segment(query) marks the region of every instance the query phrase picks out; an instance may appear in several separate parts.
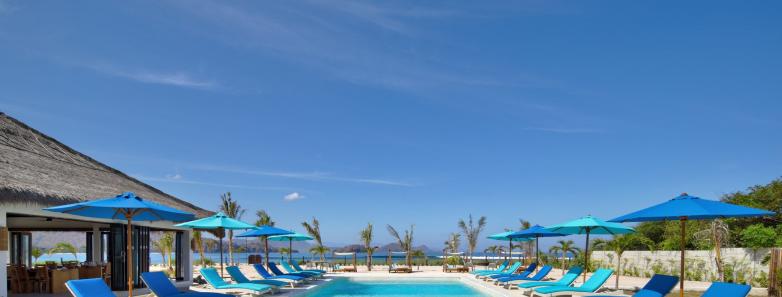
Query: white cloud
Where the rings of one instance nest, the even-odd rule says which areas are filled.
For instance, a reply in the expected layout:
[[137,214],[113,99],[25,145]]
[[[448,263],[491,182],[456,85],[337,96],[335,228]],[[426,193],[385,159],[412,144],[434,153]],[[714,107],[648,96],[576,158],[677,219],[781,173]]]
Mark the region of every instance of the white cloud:
[[218,87],[217,82],[195,78],[193,75],[183,71],[165,72],[158,72],[146,70],[133,70],[121,69],[113,65],[101,64],[88,65],[89,68],[101,73],[109,75],[128,79],[143,83],[157,84],[188,88],[203,89],[214,89]]
[[175,180],[179,180],[183,179],[183,176],[181,174],[177,173],[175,174],[169,174],[165,176],[168,179]]
[[162,182],[166,183],[187,184],[194,185],[215,187],[226,188],[240,188],[244,189],[265,190],[275,191],[286,190],[290,190],[292,189],[287,187],[265,186],[253,186],[237,184],[232,184],[216,183],[199,181],[189,180],[181,178],[178,179],[170,178],[167,176],[163,178],[157,177],[153,177],[141,175],[134,174],[130,176],[140,180],[147,182]]
[[292,192],[292,193],[285,195],[283,199],[285,201],[293,201],[301,199],[306,197],[298,192]]
[[201,165],[189,165],[191,168],[200,170],[211,171],[225,172],[252,175],[280,177],[286,178],[321,181],[335,181],[357,183],[373,184],[397,186],[410,187],[415,186],[414,184],[406,182],[391,180],[372,178],[362,178],[337,176],[329,173],[317,172],[286,172],[270,171],[246,169],[236,167],[208,165],[203,164]]

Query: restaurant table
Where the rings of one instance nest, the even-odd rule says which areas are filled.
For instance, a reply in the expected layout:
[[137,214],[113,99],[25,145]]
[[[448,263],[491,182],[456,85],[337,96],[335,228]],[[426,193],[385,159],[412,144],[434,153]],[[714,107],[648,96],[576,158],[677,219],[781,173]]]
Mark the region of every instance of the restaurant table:
[[63,293],[69,292],[68,291],[64,283],[70,280],[79,280],[79,273],[78,269],[72,268],[74,269],[59,269],[51,270],[51,288],[50,292],[54,294]]

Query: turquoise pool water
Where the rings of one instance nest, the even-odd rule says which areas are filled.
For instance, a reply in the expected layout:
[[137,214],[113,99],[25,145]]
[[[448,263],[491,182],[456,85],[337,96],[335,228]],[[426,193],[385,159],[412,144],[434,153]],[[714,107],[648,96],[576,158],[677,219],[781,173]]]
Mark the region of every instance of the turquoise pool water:
[[441,296],[456,297],[479,296],[488,296],[455,279],[416,279],[372,280],[361,280],[345,278],[337,278],[304,296],[309,297],[322,297],[329,296],[358,297],[381,296],[390,297],[401,296]]

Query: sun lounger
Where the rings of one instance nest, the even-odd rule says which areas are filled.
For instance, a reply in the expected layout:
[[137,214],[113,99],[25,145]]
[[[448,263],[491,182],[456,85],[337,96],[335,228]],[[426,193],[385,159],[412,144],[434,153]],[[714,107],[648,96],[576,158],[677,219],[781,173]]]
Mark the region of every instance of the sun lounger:
[[[678,282],[679,278],[674,276],[662,275],[659,274],[652,277],[652,279],[639,291],[635,293],[632,297],[664,297],[675,287]],[[748,285],[718,282],[714,282],[700,297],[744,297],[748,295],[751,289]],[[628,297],[627,295],[615,294],[610,293],[608,294],[600,294],[588,295],[584,297]]]
[[296,261],[291,261],[291,265],[298,271],[311,271],[318,272],[322,274],[326,274],[327,272],[328,271],[317,269],[304,269],[301,267],[299,265]]
[[[656,274],[646,284],[641,290],[632,295],[634,297],[664,297],[673,289],[678,282],[679,278],[675,276]],[[601,294],[589,295],[589,297],[629,297],[629,295],[616,294],[612,293],[605,294]]]
[[310,274],[314,276],[320,277],[324,274],[319,272],[313,271],[299,271],[294,268],[286,261],[279,262],[288,273],[303,273]]
[[462,265],[446,265],[444,269],[444,271],[448,273],[453,272],[460,272],[464,273],[465,272],[469,272],[469,267]]
[[530,265],[525,268],[526,269],[519,273],[507,273],[497,274],[487,275],[486,278],[488,280],[493,280],[505,277],[511,277],[518,276],[525,277],[527,276],[534,271],[537,266],[537,263],[531,263]]
[[141,274],[141,279],[152,292],[158,297],[233,297],[233,295],[209,292],[179,291],[164,273],[160,271],[154,272],[145,272]]
[[287,275],[298,276],[308,278],[313,278],[317,276],[310,273],[285,273],[280,270],[274,262],[268,262],[269,267],[268,267],[271,272],[277,276],[282,276]]
[[289,285],[294,288],[294,282],[287,282],[279,280],[261,279],[263,280],[251,280],[246,277],[237,266],[227,266],[226,269],[230,276],[235,282],[240,284],[245,283],[251,283],[269,285],[280,287]]
[[344,266],[337,264],[334,268],[334,272],[357,272],[357,268],[354,266]]
[[502,264],[495,269],[476,270],[469,273],[473,274],[492,273],[503,273],[503,272],[507,267],[509,263],[509,261],[504,261]]
[[504,277],[496,279],[496,283],[500,285],[504,285],[510,282],[515,281],[540,281],[549,274],[553,267],[549,265],[545,265],[533,276],[529,276],[529,273],[525,276],[517,275],[519,276],[514,276]]
[[262,264],[253,264],[254,269],[261,275],[264,279],[277,280],[285,279],[295,281],[300,281],[304,282],[308,279],[307,278],[303,276],[287,275],[281,275],[277,276],[273,275],[266,270],[263,266]]
[[701,297],[744,297],[748,295],[752,287],[748,285],[728,283],[718,282],[714,282],[704,293]]
[[568,286],[574,282],[582,272],[584,270],[579,266],[572,266],[558,281],[542,281],[528,282],[522,283],[517,285],[518,288],[524,290],[531,290],[532,288],[550,286]]
[[516,262],[509,267],[507,269],[504,273],[486,273],[476,274],[476,278],[485,278],[492,275],[503,274],[508,274],[508,275],[512,274],[521,267],[522,263],[520,262]]
[[398,265],[392,263],[392,264],[389,269],[389,272],[392,273],[412,273],[412,268],[406,266],[402,266]]
[[65,283],[66,287],[74,297],[116,297],[111,290],[101,278],[95,278],[91,279],[71,280]]
[[231,290],[236,291],[236,290],[253,292],[253,295],[260,295],[266,293],[270,293],[274,292],[275,287],[267,285],[261,284],[244,283],[240,284],[233,284],[229,283],[222,279],[215,268],[201,268],[199,271],[206,281],[211,286],[215,289],[222,290]]
[[535,288],[532,296],[559,296],[566,295],[570,296],[576,293],[593,293],[599,290],[613,273],[612,269],[601,268],[594,272],[593,274],[585,283],[578,287],[564,286],[551,286]]

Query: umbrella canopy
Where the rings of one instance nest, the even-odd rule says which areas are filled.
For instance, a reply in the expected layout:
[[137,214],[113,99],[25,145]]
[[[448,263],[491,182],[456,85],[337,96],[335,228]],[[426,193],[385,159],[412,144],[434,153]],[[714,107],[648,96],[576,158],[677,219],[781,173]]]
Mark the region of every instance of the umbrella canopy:
[[266,225],[262,226],[253,227],[253,229],[236,236],[239,237],[255,237],[268,236],[283,235],[294,234],[294,232],[278,228],[271,226]]
[[44,210],[95,218],[112,219],[126,219],[126,214],[132,214],[132,219],[136,221],[157,221],[162,220],[178,222],[194,219],[194,215],[177,209],[152,202],[137,196],[132,192],[126,192],[114,197],[46,208]]
[[270,235],[268,239],[271,241],[303,241],[314,240],[314,238],[308,235],[297,233],[290,233],[292,234],[279,235],[271,236]]
[[686,220],[712,219],[734,217],[754,217],[759,216],[774,215],[773,212],[711,200],[704,199],[683,193],[679,196],[662,203],[612,219],[611,222],[636,222],[655,221],[676,220],[680,221],[681,236],[680,271],[680,296],[683,296],[684,289],[685,261],[685,248]]
[[268,240],[270,236],[283,235],[293,234],[294,232],[282,229],[267,225],[255,227],[253,230],[248,231],[237,236],[238,237],[261,237],[264,239],[265,255],[264,261],[267,267],[269,266],[268,261],[269,255],[269,251]]
[[[252,229],[256,226],[228,217],[220,211],[212,216],[179,224],[175,226],[197,229],[212,230],[229,230]],[[219,240],[220,260],[220,274],[223,275],[223,258],[222,235]]]
[[552,232],[564,234],[586,234],[585,250],[584,255],[585,257],[583,281],[586,282],[586,276],[589,270],[589,238],[590,234],[623,234],[635,232],[632,228],[631,228],[618,223],[608,222],[592,216],[586,216],[581,218],[552,226],[546,227],[545,230]]
[[256,226],[229,217],[222,213],[223,212],[219,212],[214,215],[204,218],[179,224],[175,226],[186,227],[196,229],[204,229],[208,230],[219,229],[228,229],[232,230],[245,229],[252,229]]
[[[108,219],[123,219],[127,220],[127,239],[132,238],[132,221],[158,221],[162,220],[178,222],[193,219],[194,215],[180,210],[145,200],[137,196],[132,192],[126,192],[114,197],[46,208],[44,210],[88,217]],[[126,249],[127,260],[128,296],[132,296],[133,286],[133,255],[131,245],[132,240],[126,240],[127,244]]]
[[533,240],[530,238],[524,238],[520,237],[512,238],[509,236],[517,232],[515,231],[505,231],[507,232],[503,232],[487,236],[488,239],[499,240],[511,240],[517,242],[523,242]]
[[613,235],[630,233],[634,232],[634,229],[618,223],[604,221],[604,220],[591,216],[586,216],[581,218],[563,223],[546,227],[545,230],[556,233],[567,234],[609,234]]
[[314,238],[308,235],[297,233],[290,234],[270,236],[269,235],[268,240],[273,241],[289,241],[289,261],[292,261],[292,251],[293,253],[292,244],[293,241],[303,241],[314,240]]
[[709,219],[735,217],[754,217],[758,216],[775,215],[770,211],[764,210],[699,198],[684,193],[679,196],[662,203],[634,212],[613,219],[609,222],[636,222],[653,221],[676,220],[683,218],[691,220]]
[[545,227],[538,225],[533,226],[524,230],[512,233],[507,237],[514,238],[534,238],[536,242],[536,260],[539,264],[540,261],[539,240],[540,237],[557,237],[566,236],[565,234],[548,231]]
[[488,239],[499,240],[507,240],[509,244],[509,251],[512,251],[513,247],[513,242],[524,242],[534,240],[531,238],[511,238],[510,235],[516,232],[514,231],[505,231],[507,232],[503,232],[487,236]]

